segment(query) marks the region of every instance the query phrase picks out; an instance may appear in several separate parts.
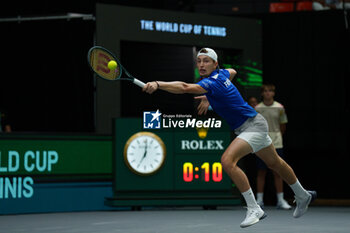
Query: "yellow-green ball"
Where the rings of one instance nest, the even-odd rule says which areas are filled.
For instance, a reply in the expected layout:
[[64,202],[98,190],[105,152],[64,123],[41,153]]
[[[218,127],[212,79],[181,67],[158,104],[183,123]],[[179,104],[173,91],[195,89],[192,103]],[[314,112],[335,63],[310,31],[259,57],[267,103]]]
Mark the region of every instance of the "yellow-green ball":
[[108,62],[108,68],[111,70],[115,70],[117,68],[117,64],[116,61],[112,60]]

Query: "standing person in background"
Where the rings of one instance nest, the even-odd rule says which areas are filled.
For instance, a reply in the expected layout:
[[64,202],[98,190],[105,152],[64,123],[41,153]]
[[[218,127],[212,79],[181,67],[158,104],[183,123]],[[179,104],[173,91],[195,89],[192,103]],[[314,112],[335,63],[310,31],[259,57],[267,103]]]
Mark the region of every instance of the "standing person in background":
[[[267,121],[269,129],[269,135],[276,150],[280,157],[284,159],[283,146],[283,141],[282,136],[286,130],[287,116],[284,109],[283,105],[278,102],[274,100],[275,92],[275,86],[271,84],[267,84],[262,86],[261,90],[261,94],[263,98],[262,102],[255,106],[255,110],[261,114]],[[257,166],[258,170],[257,175],[257,202],[262,208],[264,205],[263,198],[264,192],[265,182],[267,171],[267,167],[265,163],[257,156]],[[283,185],[283,181],[279,174],[273,171],[275,185],[277,197],[277,208],[288,210],[292,208],[284,198]]]

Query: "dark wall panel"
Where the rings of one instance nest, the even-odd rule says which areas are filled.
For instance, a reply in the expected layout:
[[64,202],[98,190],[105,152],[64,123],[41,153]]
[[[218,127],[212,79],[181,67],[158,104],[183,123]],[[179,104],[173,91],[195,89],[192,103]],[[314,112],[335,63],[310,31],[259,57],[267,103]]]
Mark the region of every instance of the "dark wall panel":
[[88,50],[93,44],[94,23],[88,21],[74,20],[69,21],[61,20],[52,20],[50,21],[38,21],[15,23],[1,23],[2,29],[0,40],[2,47],[2,54],[0,58],[1,73],[0,84],[0,106],[8,112],[13,131],[26,131],[79,132],[94,131],[93,98],[93,77],[87,65],[86,56]]
[[[121,46],[121,57],[123,64],[135,77],[139,77],[142,81],[147,82],[156,80],[167,81],[182,81],[192,83],[194,79],[194,70],[193,47],[189,46],[180,46],[160,44],[122,41]],[[139,88],[133,88],[131,82],[122,82],[121,94],[122,104],[122,117],[138,117],[142,116],[143,111],[155,110],[159,109],[162,113],[175,114],[183,113],[184,114],[191,114],[193,110],[193,95],[176,95],[168,93],[164,91],[158,91],[151,95],[141,92]]]
[[347,182],[350,149],[349,144],[349,106],[348,83],[350,62],[349,57],[349,41],[348,32],[345,28],[344,16],[341,11],[320,12],[292,14],[272,14],[265,17],[263,21],[263,46],[264,82],[276,84],[276,100],[281,102],[285,106],[289,120],[285,137],[285,151],[287,155],[287,161],[291,163],[301,181],[307,187],[317,189],[323,198],[350,198],[350,191],[343,182]]

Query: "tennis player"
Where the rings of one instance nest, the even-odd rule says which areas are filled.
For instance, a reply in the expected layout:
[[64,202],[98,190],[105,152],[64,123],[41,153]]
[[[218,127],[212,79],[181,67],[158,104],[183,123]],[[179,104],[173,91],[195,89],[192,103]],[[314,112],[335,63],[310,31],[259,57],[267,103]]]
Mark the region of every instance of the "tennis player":
[[172,93],[177,94],[189,93],[203,95],[194,98],[202,100],[198,107],[198,113],[202,114],[206,112],[210,104],[215,112],[225,119],[237,136],[231,143],[222,155],[221,160],[222,165],[225,171],[236,185],[242,194],[247,204],[247,210],[246,217],[240,225],[243,228],[255,224],[267,216],[257,203],[247,177],[243,171],[237,165],[238,161],[249,153],[254,153],[265,162],[268,167],[279,174],[286,183],[289,184],[295,195],[296,206],[293,216],[297,218],[303,215],[307,210],[309,205],[316,197],[316,191],[306,191],[299,182],[293,170],[277,153],[268,134],[268,126],[266,120],[244,101],[237,89],[231,81],[236,74],[235,69],[218,69],[218,57],[215,51],[209,48],[202,48],[197,55],[197,65],[200,75],[203,79],[195,84],[191,84],[179,81],[169,82],[158,81],[148,82],[142,90],[150,94],[159,89]]

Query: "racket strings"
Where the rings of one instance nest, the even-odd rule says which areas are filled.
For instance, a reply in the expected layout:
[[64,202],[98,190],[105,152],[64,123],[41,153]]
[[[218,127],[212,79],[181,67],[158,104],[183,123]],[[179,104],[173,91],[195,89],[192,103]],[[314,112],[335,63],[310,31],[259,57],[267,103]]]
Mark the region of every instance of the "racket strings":
[[114,60],[113,56],[111,55],[107,52],[101,49],[97,48],[96,48],[91,51],[90,56],[90,64],[95,73],[96,73],[104,79],[113,80],[117,79],[120,75],[120,67],[118,63],[116,69],[112,70],[111,71],[108,67],[108,63],[110,60]]

